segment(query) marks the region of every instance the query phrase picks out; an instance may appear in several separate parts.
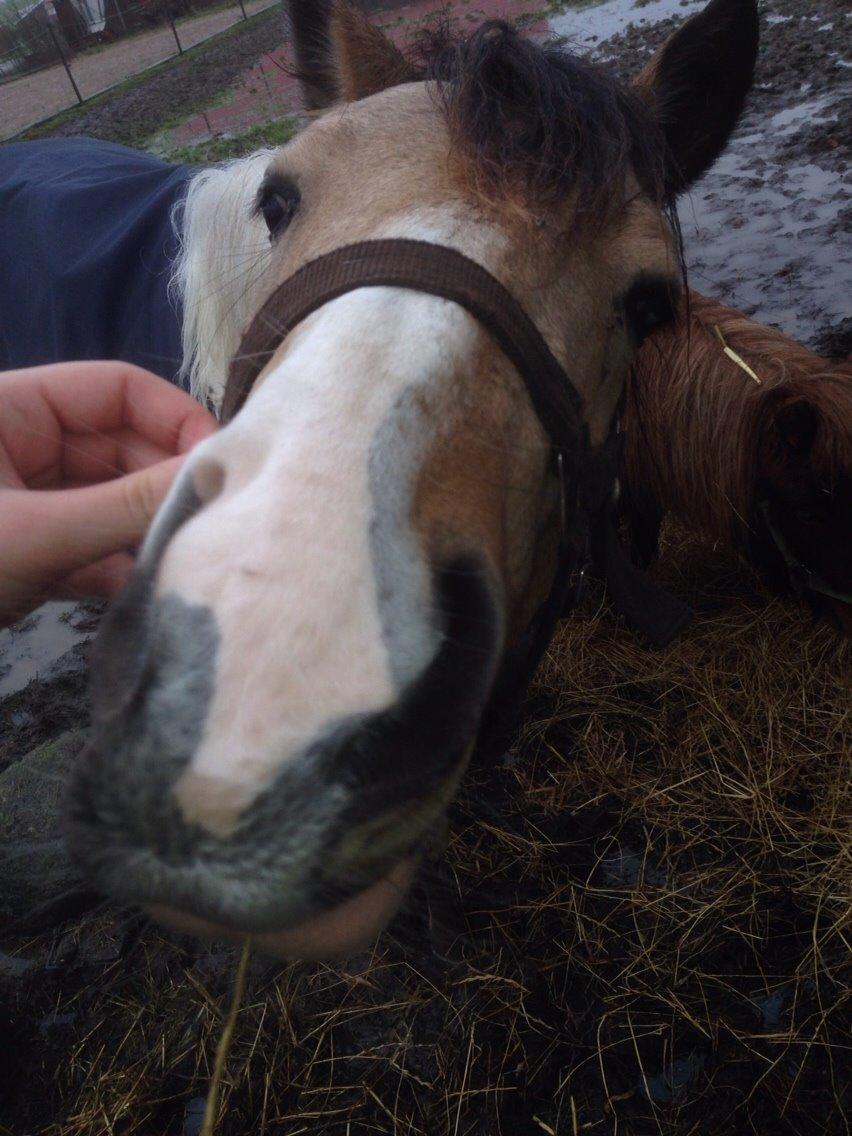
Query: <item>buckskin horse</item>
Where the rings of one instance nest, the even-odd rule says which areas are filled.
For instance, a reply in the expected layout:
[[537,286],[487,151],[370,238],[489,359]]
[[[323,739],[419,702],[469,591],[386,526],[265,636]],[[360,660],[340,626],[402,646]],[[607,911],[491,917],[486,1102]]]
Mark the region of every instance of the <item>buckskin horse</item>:
[[631,360],[642,338],[675,316],[682,272],[672,225],[672,202],[718,157],[734,127],[751,82],[758,36],[754,2],[714,0],[666,41],[633,88],[575,56],[525,41],[505,24],[488,22],[464,40],[436,42],[413,61],[404,57],[355,9],[337,1],[323,12],[323,35],[310,18],[295,22],[297,54],[308,99],[329,109],[283,149],[198,175],[187,188],[178,281],[185,302],[184,348],[193,390],[221,408],[224,429],[193,451],[148,534],[133,579],[105,618],[93,662],[93,731],[70,792],[70,847],[103,890],[180,928],[215,936],[252,934],[262,950],[306,957],[346,953],[379,932],[401,901],[427,836],[451,798],[473,745],[523,685],[563,606],[568,577],[610,505],[615,477],[612,425]]
[[816,612],[832,617],[848,635],[852,632],[852,364],[828,362],[776,330],[758,324],[737,311],[690,290],[677,322],[658,330],[639,351],[630,372],[624,419],[621,504],[639,562],[646,565],[656,554],[661,521],[669,511],[687,525],[751,561],[775,588],[803,597]]

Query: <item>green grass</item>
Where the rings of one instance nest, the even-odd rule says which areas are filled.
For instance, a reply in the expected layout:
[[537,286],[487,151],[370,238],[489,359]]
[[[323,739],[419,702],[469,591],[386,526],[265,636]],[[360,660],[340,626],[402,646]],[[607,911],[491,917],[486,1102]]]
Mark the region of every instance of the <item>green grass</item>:
[[244,156],[262,147],[283,145],[292,138],[299,128],[298,121],[294,116],[258,125],[239,135],[215,138],[195,145],[169,150],[168,154],[169,160],[189,164],[207,165]]
[[171,131],[184,123],[195,114],[205,113],[226,105],[233,96],[237,83],[232,81],[212,95],[185,100],[174,113],[163,116],[157,122],[154,130],[144,125],[140,128],[135,145],[142,149],[148,149],[159,156],[171,154],[171,148],[165,136]]

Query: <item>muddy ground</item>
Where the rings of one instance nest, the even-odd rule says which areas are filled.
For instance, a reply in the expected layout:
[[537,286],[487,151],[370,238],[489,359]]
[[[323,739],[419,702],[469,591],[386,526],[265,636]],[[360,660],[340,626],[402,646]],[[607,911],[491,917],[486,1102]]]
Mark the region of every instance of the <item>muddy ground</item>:
[[[850,60],[852,17],[847,0],[775,0],[762,6],[762,43],[752,96],[730,148],[679,207],[691,286],[735,305],[762,322],[774,325],[824,354],[843,359],[852,351],[852,174],[848,168],[852,145],[852,74]],[[635,73],[677,24],[680,15],[664,19],[651,28],[641,24],[597,46],[598,53]],[[582,11],[553,19],[550,24],[558,33],[581,36],[586,17]],[[701,6],[691,2],[672,6],[681,12]],[[652,0],[638,11],[651,12],[660,0]]]
[[[431,861],[405,910],[375,951],[339,967],[281,966],[254,959],[231,1062],[220,1133],[279,1136],[425,1133],[431,1136],[538,1136],[542,1133],[809,1136],[849,1132],[849,735],[845,653],[830,628],[812,626],[807,613],[767,595],[747,569],[676,533],[660,572],[699,608],[685,641],[660,656],[638,648],[594,595],[554,648],[528,703],[524,730],[500,761],[475,764],[450,817],[447,852]],[[6,935],[0,958],[0,1132],[14,1134],[140,1133],[149,1136],[195,1135],[235,962],[232,950],[167,936],[134,915],[104,907],[36,935]],[[852,352],[849,156],[852,103],[848,54],[850,19],[846,0],[773,0],[763,5],[763,39],[756,89],[730,152],[680,209],[692,282],[837,358]],[[44,776],[54,744],[71,753],[85,724],[85,667],[78,649],[52,674],[0,702],[0,770]],[[159,129],[167,107],[232,80],[211,63],[189,59],[175,87],[140,86],[129,105],[95,108],[83,129],[125,141],[121,130]],[[672,5],[652,0],[635,11],[649,23],[587,45],[634,72],[673,24]],[[567,10],[550,20],[554,34],[581,38],[583,13]],[[63,880],[56,901],[87,906],[75,880]],[[56,834],[33,833],[33,850]],[[602,14],[629,6],[610,0]]]

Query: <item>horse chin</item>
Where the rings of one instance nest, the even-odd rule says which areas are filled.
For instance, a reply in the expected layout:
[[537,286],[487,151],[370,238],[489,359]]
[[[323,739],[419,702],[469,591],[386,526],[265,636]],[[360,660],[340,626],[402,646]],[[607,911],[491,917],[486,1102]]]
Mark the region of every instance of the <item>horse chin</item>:
[[[403,858],[386,875],[361,892],[332,908],[309,917],[295,926],[275,931],[266,931],[251,935],[252,946],[265,954],[285,960],[327,961],[349,957],[371,945],[399,908],[413,877],[415,861]],[[241,942],[247,938],[246,932],[160,905],[148,905],[147,911],[159,922],[170,929],[208,939]]]

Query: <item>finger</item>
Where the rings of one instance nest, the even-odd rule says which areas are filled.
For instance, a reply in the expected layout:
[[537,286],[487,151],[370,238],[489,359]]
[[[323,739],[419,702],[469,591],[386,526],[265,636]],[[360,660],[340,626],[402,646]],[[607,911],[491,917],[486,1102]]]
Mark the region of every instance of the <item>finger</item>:
[[13,499],[0,518],[0,542],[9,549],[19,574],[29,572],[33,579],[53,583],[90,564],[139,544],[183,461],[181,456],[135,473],[90,487],[70,490],[20,491],[10,495]]
[[110,433],[80,434],[65,434],[60,444],[58,461],[46,467],[28,481],[28,487],[32,489],[66,488],[91,485],[138,470],[165,460],[174,455],[128,429],[121,429]]
[[172,454],[184,453],[218,429],[218,422],[208,410],[179,388],[163,380],[150,381],[152,377],[135,369],[127,378],[123,424],[142,437]]
[[62,599],[112,598],[123,588],[133,569],[135,560],[129,553],[115,553],[95,563],[82,568],[61,579],[51,590],[51,598]]
[[109,433],[67,435],[63,438],[61,467],[56,485],[66,485],[70,482],[93,483],[140,470],[168,459],[174,453],[154,444],[127,427]]
[[[0,417],[0,440],[19,462],[28,463],[28,470],[21,475],[28,479],[55,458],[56,447],[64,434],[108,432],[126,428],[169,454],[184,452],[218,427],[213,416],[184,392],[147,371],[121,362],[87,362],[59,364],[11,372],[0,376],[0,399],[4,411]],[[46,462],[42,450],[48,451]]]
[[0,443],[0,489],[25,488],[26,484],[13,463],[10,457]]

